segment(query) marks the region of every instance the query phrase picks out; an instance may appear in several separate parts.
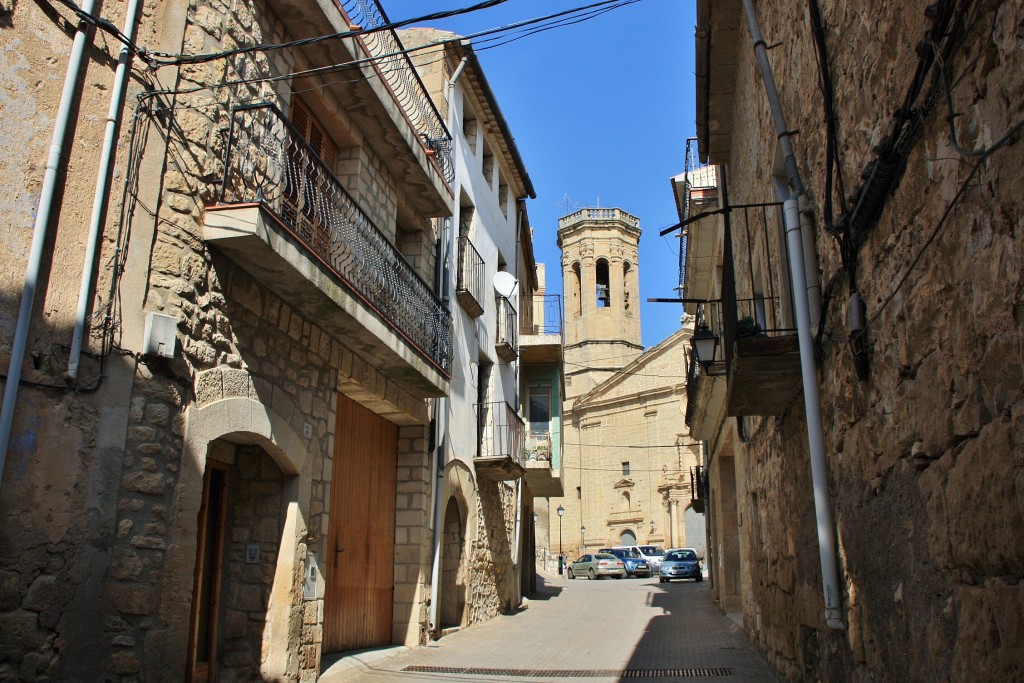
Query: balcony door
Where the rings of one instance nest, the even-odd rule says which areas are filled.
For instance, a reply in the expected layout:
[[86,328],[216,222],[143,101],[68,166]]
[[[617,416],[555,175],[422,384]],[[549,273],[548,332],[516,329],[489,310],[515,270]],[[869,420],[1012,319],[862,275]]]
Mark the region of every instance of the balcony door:
[[292,126],[300,139],[290,141],[288,149],[288,165],[282,214],[300,236],[318,253],[325,253],[330,241],[331,215],[335,207],[331,201],[330,190],[337,163],[338,148],[324,127],[300,98],[295,98],[290,118]]

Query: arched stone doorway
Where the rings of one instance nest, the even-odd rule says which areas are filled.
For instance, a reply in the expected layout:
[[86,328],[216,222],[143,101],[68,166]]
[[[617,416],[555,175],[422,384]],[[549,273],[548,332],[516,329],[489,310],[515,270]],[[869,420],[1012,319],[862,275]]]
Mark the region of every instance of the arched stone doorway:
[[624,546],[637,544],[637,540],[635,532],[629,528],[621,532],[619,536],[618,545],[622,545]]
[[442,553],[440,599],[441,603],[440,624],[442,629],[460,626],[464,623],[466,612],[466,572],[464,559],[465,549],[465,521],[456,498],[451,496],[445,510],[442,531]]
[[199,513],[192,610],[189,627],[188,681],[199,682],[260,677],[263,632],[255,631],[250,624],[266,623],[285,520],[285,477],[276,463],[264,449],[255,445],[236,445],[219,440],[210,445],[203,481],[202,501]]

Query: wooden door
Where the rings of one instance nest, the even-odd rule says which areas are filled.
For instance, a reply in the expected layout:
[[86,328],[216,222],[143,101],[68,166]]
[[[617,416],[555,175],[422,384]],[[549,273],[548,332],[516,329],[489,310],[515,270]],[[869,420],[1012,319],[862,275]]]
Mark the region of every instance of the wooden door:
[[337,415],[330,501],[330,517],[325,560],[324,652],[336,652],[392,644],[392,627],[398,427],[340,393],[337,400]]
[[186,681],[193,683],[205,683],[216,680],[216,670],[221,589],[227,507],[227,465],[209,459],[204,477],[202,502],[199,514],[197,540],[197,555],[195,569]]

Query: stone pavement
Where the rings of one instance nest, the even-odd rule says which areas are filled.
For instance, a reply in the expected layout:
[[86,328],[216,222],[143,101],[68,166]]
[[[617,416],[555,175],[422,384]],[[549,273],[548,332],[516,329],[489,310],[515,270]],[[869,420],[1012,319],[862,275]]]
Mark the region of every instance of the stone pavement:
[[443,681],[539,683],[566,679],[607,682],[628,679],[693,683],[777,683],[777,679],[731,619],[721,614],[713,604],[708,583],[678,582],[659,584],[657,578],[592,581],[555,576],[538,576],[539,590],[521,610],[446,636],[420,649],[392,648],[349,655],[340,659],[323,658],[330,664],[319,679],[321,683],[439,682]]

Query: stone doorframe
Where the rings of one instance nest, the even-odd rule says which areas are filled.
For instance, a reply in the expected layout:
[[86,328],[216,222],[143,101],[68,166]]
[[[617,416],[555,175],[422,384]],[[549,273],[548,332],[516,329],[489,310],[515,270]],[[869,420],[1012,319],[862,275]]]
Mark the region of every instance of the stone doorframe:
[[[268,651],[260,671],[267,680],[295,680],[298,676],[298,653],[302,622],[302,604],[301,577],[306,557],[307,529],[311,490],[311,470],[306,443],[286,421],[260,402],[245,397],[229,397],[200,406],[193,405],[187,409],[181,473],[171,512],[173,545],[168,548],[164,586],[161,595],[161,619],[168,629],[162,646],[164,661],[153,670],[166,672],[170,680],[177,680],[186,660],[193,575],[196,558],[196,522],[202,500],[203,478],[211,444],[218,440],[234,444],[258,445],[274,460],[285,477],[282,488],[286,508],[280,547],[272,585],[264,642]],[[322,589],[316,599],[322,600]]]

